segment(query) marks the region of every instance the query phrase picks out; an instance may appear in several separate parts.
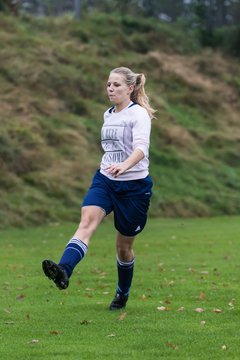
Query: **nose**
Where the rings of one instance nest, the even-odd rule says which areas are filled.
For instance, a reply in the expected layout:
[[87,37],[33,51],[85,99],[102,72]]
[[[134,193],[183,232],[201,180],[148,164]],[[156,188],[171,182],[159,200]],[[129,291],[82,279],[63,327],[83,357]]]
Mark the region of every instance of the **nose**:
[[113,95],[114,93],[113,89],[108,89],[108,93],[109,95]]

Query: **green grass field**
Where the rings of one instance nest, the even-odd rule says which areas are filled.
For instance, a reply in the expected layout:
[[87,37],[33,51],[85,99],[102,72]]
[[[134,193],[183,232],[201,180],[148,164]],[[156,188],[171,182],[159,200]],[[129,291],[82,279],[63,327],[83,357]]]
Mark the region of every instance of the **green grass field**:
[[240,269],[240,217],[220,217],[204,219],[151,219],[143,234],[137,238],[135,248],[136,262],[135,273],[130,300],[125,311],[119,312],[108,312],[108,306],[114,295],[116,283],[114,231],[111,221],[107,221],[100,227],[93,239],[87,256],[75,270],[69,288],[65,291],[60,291],[42,274],[41,261],[46,257],[57,261],[67,241],[75,229],[73,224],[58,225],[20,230],[14,229],[0,232],[1,245],[0,256],[1,309],[0,324],[0,356],[1,360],[54,359],[58,360],[101,359],[214,359],[240,359],[239,339],[240,333],[239,323]]

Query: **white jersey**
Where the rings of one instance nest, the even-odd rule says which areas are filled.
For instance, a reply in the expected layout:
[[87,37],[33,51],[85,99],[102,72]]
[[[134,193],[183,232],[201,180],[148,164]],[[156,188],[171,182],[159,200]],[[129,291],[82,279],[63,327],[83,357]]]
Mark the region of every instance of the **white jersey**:
[[[135,103],[130,103],[129,106],[118,112],[114,112],[114,108],[108,109],[104,114],[104,122],[101,133],[101,142],[104,153],[100,167],[100,172],[104,175],[113,180],[135,180],[144,178],[148,175],[149,159],[148,160],[151,125],[151,120],[146,109]],[[126,160],[132,153],[135,149],[139,149],[143,152],[144,158],[135,165],[116,178],[104,170],[114,163],[120,163]]]

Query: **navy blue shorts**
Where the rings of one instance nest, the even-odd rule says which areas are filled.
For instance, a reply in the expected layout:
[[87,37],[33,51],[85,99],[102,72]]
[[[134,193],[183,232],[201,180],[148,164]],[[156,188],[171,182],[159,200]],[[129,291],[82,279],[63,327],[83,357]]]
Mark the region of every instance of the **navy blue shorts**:
[[94,205],[100,207],[105,211],[106,215],[110,214],[113,210],[114,214],[114,221],[115,227],[122,235],[129,236],[135,236],[143,230],[147,220],[147,213],[149,206],[152,193],[152,181],[149,175],[144,179],[125,181],[110,180],[98,170],[93,178],[93,180],[88,192],[84,199],[82,206]]

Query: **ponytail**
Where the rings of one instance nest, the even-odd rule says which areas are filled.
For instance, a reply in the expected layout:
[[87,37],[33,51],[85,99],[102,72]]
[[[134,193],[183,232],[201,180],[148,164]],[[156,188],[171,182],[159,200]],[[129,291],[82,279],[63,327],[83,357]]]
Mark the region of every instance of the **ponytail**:
[[144,84],[145,86],[146,79],[144,74],[143,73],[137,74],[133,73],[129,68],[124,67],[120,67],[115,69],[114,69],[110,72],[113,73],[117,73],[122,74],[125,78],[127,85],[134,85],[134,89],[130,97],[131,101],[135,102],[141,106],[146,109],[151,119],[154,118],[155,109],[151,108],[151,107],[149,103],[149,99],[145,91]]

